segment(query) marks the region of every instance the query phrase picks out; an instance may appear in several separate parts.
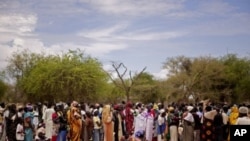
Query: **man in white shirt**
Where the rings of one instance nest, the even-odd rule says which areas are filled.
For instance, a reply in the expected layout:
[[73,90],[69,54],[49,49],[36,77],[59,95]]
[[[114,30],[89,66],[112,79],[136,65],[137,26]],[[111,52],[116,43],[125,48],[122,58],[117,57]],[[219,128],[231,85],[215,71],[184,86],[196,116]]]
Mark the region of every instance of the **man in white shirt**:
[[250,118],[248,116],[248,108],[244,106],[243,106],[239,108],[239,117],[236,122],[236,125],[250,125]]

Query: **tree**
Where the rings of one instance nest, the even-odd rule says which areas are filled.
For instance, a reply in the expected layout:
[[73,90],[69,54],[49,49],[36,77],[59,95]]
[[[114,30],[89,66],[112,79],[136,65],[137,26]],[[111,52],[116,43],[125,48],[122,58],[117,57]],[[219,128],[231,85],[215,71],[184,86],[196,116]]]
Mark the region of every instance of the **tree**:
[[4,82],[4,81],[0,79],[0,99],[3,97],[7,90],[7,86]]
[[[146,70],[146,67],[143,68],[138,74],[134,75],[135,77],[132,76],[132,71],[129,71],[129,80],[125,78],[127,74],[128,70],[126,66],[122,63],[118,63],[112,62],[112,66],[114,70],[110,73],[108,73],[109,76],[111,80],[114,84],[125,92],[126,100],[129,101],[130,101],[131,90],[138,78],[140,78],[141,74]],[[112,72],[116,72],[114,73],[117,74],[118,78],[117,79],[112,76]]]
[[101,95],[102,90],[105,85],[107,81],[107,74],[103,71],[101,63],[96,59],[86,55],[80,50],[70,51],[66,53],[61,56],[49,55],[38,61],[36,63],[31,70],[29,74],[22,78],[21,85],[28,98],[36,101],[40,100],[55,101],[61,100],[66,101],[71,101],[77,99],[83,101],[92,100],[97,98],[100,93]]
[[238,58],[237,55],[233,54],[229,54],[221,58],[221,60],[224,64],[225,65],[225,69],[224,73],[225,73],[227,79],[226,82],[227,86],[231,89],[230,94],[233,104],[234,103],[242,101],[250,101],[250,97],[249,94],[250,88],[249,84],[250,80],[250,59],[245,57],[243,58]]
[[42,54],[33,53],[26,49],[22,51],[20,51],[14,52],[11,57],[7,59],[8,64],[5,71],[6,73],[5,77],[9,79],[14,83],[14,89],[15,97],[20,98],[23,96],[23,91],[20,85],[20,81],[27,75],[29,75],[30,71],[34,66],[38,60],[42,59],[44,56],[44,54],[40,53]]
[[169,92],[167,95],[168,99],[186,101],[192,96],[196,101],[204,98],[209,97],[214,100],[218,100],[220,96],[224,89],[219,89],[224,83],[225,77],[223,74],[224,67],[222,63],[218,59],[210,57],[199,57],[191,59],[186,57],[180,56],[182,57],[171,58],[167,60],[164,64],[164,68],[166,68],[170,70],[169,78],[166,82],[168,86]]
[[[140,77],[138,77],[136,82],[134,84],[134,88],[133,86],[131,94],[132,93],[136,100],[145,103],[149,103],[153,102],[160,101],[162,97],[161,96],[161,92],[160,94],[159,87],[157,81],[153,79],[153,75],[150,74],[146,72],[144,72],[140,74]],[[135,77],[137,77],[136,75]]]

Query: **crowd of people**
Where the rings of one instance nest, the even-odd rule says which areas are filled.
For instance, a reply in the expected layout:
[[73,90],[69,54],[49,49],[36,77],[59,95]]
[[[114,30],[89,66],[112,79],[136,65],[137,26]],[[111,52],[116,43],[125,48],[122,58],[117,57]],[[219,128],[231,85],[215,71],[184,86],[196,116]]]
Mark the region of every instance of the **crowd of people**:
[[93,104],[79,103],[75,101],[68,103],[61,102],[52,104],[47,102],[43,103],[13,104],[0,104],[0,140],[3,141],[85,141],[230,141],[230,135],[229,129],[230,125],[250,125],[250,117],[249,106],[244,104],[240,105],[214,104],[207,100],[196,104],[178,104],[174,103],[167,105],[160,103],[154,103],[144,104],[139,102],[135,103],[127,102],[123,102],[115,104],[107,104],[103,105],[98,103]]

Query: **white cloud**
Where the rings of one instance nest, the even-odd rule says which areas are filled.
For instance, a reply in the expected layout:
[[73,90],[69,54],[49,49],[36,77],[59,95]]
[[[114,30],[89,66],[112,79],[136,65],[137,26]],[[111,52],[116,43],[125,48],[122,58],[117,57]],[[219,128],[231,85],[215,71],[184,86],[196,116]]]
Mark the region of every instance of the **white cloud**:
[[116,25],[109,27],[106,28],[104,27],[92,30],[86,31],[82,31],[77,34],[79,36],[92,39],[96,41],[113,42],[119,42],[126,43],[127,41],[128,40],[133,41],[137,41],[156,40],[169,39],[176,38],[182,36],[183,36],[187,33],[176,31],[167,31],[161,32],[163,31],[158,32],[148,28],[149,29],[139,29],[131,31],[129,29],[131,25],[127,24],[122,24],[120,25]]
[[83,37],[91,38],[97,40],[102,40],[103,38],[105,39],[114,38],[114,35],[118,32],[126,28],[128,26],[125,24],[121,24],[119,25],[115,25],[111,27],[106,27],[106,28],[104,27],[96,29],[94,29],[87,31],[83,31],[76,34]]
[[53,51],[59,52],[68,51],[70,49],[79,49],[83,50],[88,54],[89,54],[94,57],[97,56],[101,56],[112,51],[116,50],[120,50],[126,48],[126,45],[124,44],[115,44],[103,43],[99,42],[101,43],[92,43],[85,45],[87,44],[81,44],[69,43],[55,44],[49,47],[51,51],[52,50],[55,50]]
[[86,0],[82,0],[82,2],[87,3],[91,5],[96,9],[109,14],[129,15],[145,15],[160,14],[171,11],[180,9],[182,6],[183,0],[177,0],[179,1],[173,0],[127,0],[92,0],[94,1]]
[[183,32],[184,33],[176,31],[170,32],[172,31],[166,32],[158,32],[152,31],[150,32],[146,32],[138,33],[134,32],[126,33],[123,35],[121,35],[117,37],[118,39],[133,40],[141,41],[156,40],[169,39],[176,38],[182,36],[183,36],[186,34]]
[[157,79],[161,79],[159,80],[167,79],[168,70],[167,69],[163,69],[161,70],[159,71],[161,72],[152,73],[156,80]]
[[32,14],[27,14],[29,15],[23,14],[0,14],[0,33],[14,33],[19,35],[23,35],[28,34],[34,31],[35,28],[37,23],[37,16]]

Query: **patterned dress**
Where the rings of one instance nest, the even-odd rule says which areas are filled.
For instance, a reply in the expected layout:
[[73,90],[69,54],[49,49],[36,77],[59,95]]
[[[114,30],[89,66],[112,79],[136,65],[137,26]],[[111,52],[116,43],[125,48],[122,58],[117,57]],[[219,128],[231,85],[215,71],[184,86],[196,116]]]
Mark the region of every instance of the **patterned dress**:
[[203,119],[203,123],[201,131],[201,141],[214,141],[215,139],[214,131],[215,129],[213,124],[213,120],[209,119],[207,119],[204,115]]
[[132,105],[133,104],[129,103],[126,105],[125,112],[125,122],[126,126],[125,124],[126,129],[125,127],[126,131],[126,134],[131,135],[133,133],[133,129],[134,117],[133,113],[131,111]]

